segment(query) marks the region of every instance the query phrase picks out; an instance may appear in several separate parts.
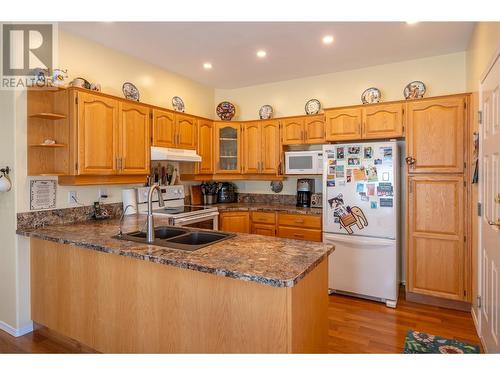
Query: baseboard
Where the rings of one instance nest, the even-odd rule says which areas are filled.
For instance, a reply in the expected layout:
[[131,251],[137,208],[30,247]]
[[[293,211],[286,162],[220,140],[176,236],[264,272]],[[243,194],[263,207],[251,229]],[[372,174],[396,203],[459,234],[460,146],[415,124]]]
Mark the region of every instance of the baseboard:
[[487,349],[484,343],[483,338],[481,335],[478,319],[474,308],[471,309],[471,314],[473,319],[474,327],[475,325],[476,332],[481,342],[481,344],[483,352],[487,354]]
[[462,301],[450,300],[443,298],[438,297],[419,294],[406,291],[406,300],[408,301],[430,305],[435,306],[457,310],[469,312],[471,311],[471,303],[466,302]]
[[0,321],[0,329],[15,337],[19,337],[24,335],[33,331],[33,322],[30,323],[24,326],[19,328],[15,328],[6,323],[2,321]]

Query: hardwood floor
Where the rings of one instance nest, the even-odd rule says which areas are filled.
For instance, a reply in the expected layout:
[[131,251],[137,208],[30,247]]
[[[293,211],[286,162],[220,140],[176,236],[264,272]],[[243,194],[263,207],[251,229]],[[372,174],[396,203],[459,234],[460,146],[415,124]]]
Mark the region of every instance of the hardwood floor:
[[[404,345],[404,339],[408,329],[412,329],[449,338],[453,338],[474,344],[480,345],[470,313],[419,304],[406,301],[403,292],[400,297],[397,309],[387,308],[384,304],[346,296],[334,295],[329,297],[329,353],[402,353]],[[43,328],[16,339],[0,329],[0,353],[87,353],[93,351],[76,342],[59,336]]]
[[452,338],[480,346],[480,340],[478,336],[470,313],[437,307],[406,301],[402,290],[396,309],[387,308],[385,304],[341,295],[331,295],[329,303],[329,353],[402,353],[404,348],[404,342],[407,331],[411,329],[448,338]]

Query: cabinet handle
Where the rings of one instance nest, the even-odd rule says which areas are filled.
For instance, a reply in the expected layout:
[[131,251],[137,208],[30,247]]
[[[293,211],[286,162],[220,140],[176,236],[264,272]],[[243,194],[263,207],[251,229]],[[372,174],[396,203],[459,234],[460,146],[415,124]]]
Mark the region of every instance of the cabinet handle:
[[120,168],[122,172],[124,169],[124,159],[126,158],[120,158]]
[[308,138],[308,132],[306,129],[305,134],[304,140],[307,140]]
[[294,237],[303,238],[304,236],[305,235],[301,234],[294,233],[293,235]]
[[304,137],[304,132],[305,131],[301,130],[301,139],[304,140],[305,140]]
[[304,220],[302,219],[297,219],[296,218],[295,223],[301,224],[304,223]]

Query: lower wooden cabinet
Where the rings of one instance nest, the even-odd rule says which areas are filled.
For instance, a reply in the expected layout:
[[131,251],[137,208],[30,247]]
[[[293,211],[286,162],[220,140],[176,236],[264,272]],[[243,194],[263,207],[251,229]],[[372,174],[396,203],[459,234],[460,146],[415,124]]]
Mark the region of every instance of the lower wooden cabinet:
[[276,226],[273,224],[268,224],[252,223],[251,230],[251,234],[256,234],[268,236],[276,236]]
[[283,238],[287,238],[311,241],[322,242],[322,234],[321,230],[307,229],[294,227],[278,226],[278,236]]
[[250,221],[249,212],[222,212],[219,216],[219,229],[222,231],[234,232],[245,233],[250,233]]
[[407,261],[408,271],[408,283],[407,288],[408,292],[455,300],[467,301],[465,269],[465,250],[466,239],[464,235],[464,189],[465,191],[463,176],[437,175],[408,176],[408,231],[407,235],[408,257]]

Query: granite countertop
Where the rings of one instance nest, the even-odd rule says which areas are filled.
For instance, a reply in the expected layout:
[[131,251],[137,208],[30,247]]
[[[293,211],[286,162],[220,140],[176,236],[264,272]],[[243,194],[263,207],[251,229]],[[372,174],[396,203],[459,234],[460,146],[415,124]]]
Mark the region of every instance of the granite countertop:
[[292,205],[283,204],[279,203],[220,203],[215,205],[220,212],[229,211],[277,211],[290,214],[296,214],[313,215],[322,216],[322,208],[303,208]]
[[[115,219],[98,222],[93,221],[66,225],[54,225],[31,229],[18,229],[17,234],[94,250],[153,262],[241,280],[255,282],[276,287],[292,287],[311,271],[334,250],[333,246],[320,243],[248,234],[238,234],[234,237],[192,252],[111,238],[118,233],[119,221]],[[139,214],[126,216],[123,227],[124,233],[143,229],[147,215]],[[166,219],[155,216],[155,226],[168,225]]]

